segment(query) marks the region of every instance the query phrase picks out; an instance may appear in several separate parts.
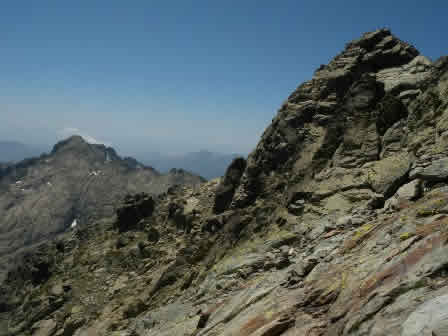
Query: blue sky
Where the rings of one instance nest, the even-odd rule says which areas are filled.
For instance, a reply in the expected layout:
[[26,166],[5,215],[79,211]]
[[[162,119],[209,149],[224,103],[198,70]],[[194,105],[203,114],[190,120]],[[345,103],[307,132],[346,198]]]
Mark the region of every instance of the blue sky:
[[311,78],[315,68],[327,62],[344,48],[345,43],[360,36],[364,32],[387,26],[400,38],[413,44],[425,55],[434,60],[447,53],[446,32],[447,1],[274,1],[254,0],[226,1],[178,0],[152,1],[148,0],[8,1],[2,0],[0,14],[0,30],[2,45],[0,59],[0,139],[39,144],[49,144],[72,133],[79,133],[112,145],[126,155],[151,151],[177,153],[205,149],[213,151],[249,153],[281,104],[300,83]]

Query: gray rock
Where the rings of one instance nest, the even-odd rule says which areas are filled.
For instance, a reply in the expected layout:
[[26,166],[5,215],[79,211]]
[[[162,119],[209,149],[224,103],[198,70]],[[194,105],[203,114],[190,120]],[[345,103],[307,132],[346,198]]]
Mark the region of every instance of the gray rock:
[[414,98],[420,94],[421,92],[421,90],[420,89],[416,89],[414,90],[408,90],[404,91],[399,94],[399,98],[402,99]]
[[390,156],[395,155],[406,146],[407,131],[406,126],[406,120],[400,120],[389,128],[385,133],[382,139],[382,150],[380,154],[380,158],[382,159]]
[[57,283],[59,284],[56,284],[51,288],[50,293],[51,295],[58,296],[62,295],[64,292],[63,285],[61,283]]
[[320,261],[313,256],[310,257],[306,258],[297,270],[299,275],[303,277],[306,277]]
[[432,335],[435,336],[447,336],[448,334],[448,322],[444,321],[438,325],[436,325],[432,331]]
[[155,243],[157,243],[158,242],[160,238],[160,234],[158,230],[152,227],[148,230],[148,236],[147,234],[148,241]]
[[293,214],[298,216],[298,215],[302,214],[303,210],[304,210],[305,202],[304,200],[298,200],[293,203],[291,203],[288,207],[288,211]]
[[220,213],[226,210],[230,205],[236,189],[238,186],[243,173],[246,166],[246,161],[243,157],[239,157],[234,159],[227,169],[224,177],[216,191],[215,200],[213,209],[214,213]]
[[403,90],[404,92],[415,91],[421,83],[427,79],[431,73],[432,65],[431,61],[427,58],[423,56],[417,56],[410,62],[404,66],[392,68],[388,68],[378,72],[377,76],[377,80],[384,83],[386,92],[398,92]]
[[367,219],[360,217],[353,217],[352,220],[352,226],[356,227],[360,226],[365,223],[365,220]]
[[140,220],[151,215],[153,211],[155,206],[155,202],[151,196],[145,193],[142,193],[134,195],[126,195],[124,204],[119,207],[116,212],[117,216],[117,220],[115,224],[121,233],[135,228],[138,226]]
[[75,334],[75,332],[85,324],[85,319],[81,317],[79,318],[75,318],[71,317],[65,322],[64,327],[64,329],[62,335],[65,336],[71,336]]
[[421,196],[422,188],[422,181],[418,179],[416,179],[406,184],[399,188],[396,194],[397,198],[400,199],[410,200],[414,200]]
[[283,256],[287,256],[289,255],[290,247],[286,245],[280,247],[281,255]]
[[[384,201],[385,199],[383,194],[375,193],[374,193],[371,198],[366,204],[366,208],[370,210],[381,208],[384,204]],[[353,225],[356,226],[361,224],[365,222],[365,220],[359,221],[359,217],[358,220],[355,224],[355,221],[353,221]]]
[[337,223],[336,221],[337,227],[344,228],[351,226],[352,224],[353,217],[348,215],[346,216],[345,216],[338,218]]
[[443,295],[422,304],[414,311],[402,325],[402,336],[431,336],[435,335],[439,336],[446,335],[448,324],[448,295]]
[[320,236],[324,233],[326,232],[327,225],[328,221],[324,220],[319,221],[313,222],[312,230],[309,232],[307,234],[308,239],[313,240],[317,239]]
[[34,336],[49,336],[53,335],[57,328],[57,323],[52,319],[48,319],[50,320],[42,320],[36,323],[32,326],[32,331]]
[[378,193],[388,196],[401,184],[406,177],[411,167],[411,160],[408,154],[400,154],[383,159],[375,162],[369,170],[368,174],[369,176],[369,180],[373,189]]
[[415,177],[421,178],[421,179],[429,181],[434,181],[434,182],[446,180],[448,179],[448,158],[445,158],[432,162],[430,166],[420,169],[414,173]]
[[397,209],[398,205],[403,201],[408,201],[418,199],[421,195],[423,190],[422,187],[422,182],[419,178],[404,185],[398,189],[394,196],[388,199],[385,204],[385,209]]

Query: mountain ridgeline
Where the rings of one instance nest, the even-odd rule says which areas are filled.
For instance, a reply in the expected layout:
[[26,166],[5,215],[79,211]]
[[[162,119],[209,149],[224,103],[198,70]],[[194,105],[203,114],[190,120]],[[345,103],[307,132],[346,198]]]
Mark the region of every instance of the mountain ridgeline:
[[0,261],[7,265],[14,262],[15,258],[31,247],[68,230],[74,221],[81,226],[113,214],[117,205],[123,200],[125,195],[142,192],[155,195],[165,192],[170,187],[177,184],[197,184],[205,181],[202,178],[181,170],[173,170],[166,174],[161,174],[149,167],[143,165],[131,158],[121,159],[113,149],[102,145],[89,144],[79,136],[74,136],[56,144],[50,154],[43,155],[0,167]]
[[[203,150],[183,154],[169,155],[157,152],[135,151],[130,150],[135,158],[142,164],[153,167],[158,171],[163,173],[167,173],[172,169],[180,169],[188,171],[208,179],[216,178],[224,175],[227,166],[231,163],[233,159],[240,156],[239,154],[229,154],[214,152]],[[0,141],[0,173],[1,175],[2,165],[20,162],[25,159],[38,156],[43,153],[48,151],[43,146],[39,147],[24,144],[12,141]]]
[[[434,62],[419,54],[416,48],[392,35],[388,29],[379,29],[351,42],[328,64],[317,69],[312,79],[302,84],[288,97],[248,158],[237,158],[230,164],[223,178],[199,184],[174,188],[156,198],[139,194],[126,199],[112,216],[93,221],[42,245],[9,273],[0,293],[0,335],[79,336],[97,335],[130,336],[328,336],[445,335],[447,330],[448,282],[448,56]],[[89,201],[93,213],[99,208]],[[33,170],[28,170],[28,176],[36,176]],[[107,163],[96,170],[107,170]]]

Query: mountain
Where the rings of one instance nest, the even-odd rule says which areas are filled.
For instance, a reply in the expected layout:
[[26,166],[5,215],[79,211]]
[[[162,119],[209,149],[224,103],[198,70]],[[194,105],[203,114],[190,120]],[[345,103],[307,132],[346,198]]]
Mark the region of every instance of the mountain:
[[[167,173],[172,169],[180,169],[195,173],[207,179],[213,179],[224,175],[226,168],[234,158],[241,156],[240,154],[229,154],[212,152],[205,150],[176,155],[167,155],[155,152],[147,154],[139,154],[135,156],[144,164],[152,167],[158,171],[163,173]],[[17,142],[9,141],[0,141],[0,163],[17,162],[27,158],[39,156],[45,150],[37,146],[28,145]]]
[[432,63],[411,45],[398,39],[387,28],[365,34],[346,45],[342,52],[315,72],[312,79],[302,84],[288,97],[248,158],[235,158],[222,178],[190,187],[174,188],[157,198],[133,195],[118,207],[116,214],[65,233],[56,240],[42,245],[8,273],[7,280],[0,289],[0,335],[35,335],[240,336],[345,335],[386,336],[445,335],[447,330],[448,274],[448,55]]
[[26,158],[37,156],[43,152],[40,148],[12,141],[0,141],[0,162],[15,162],[20,161]]
[[29,248],[69,229],[74,220],[81,226],[110,215],[114,213],[116,205],[121,202],[126,194],[144,192],[155,195],[165,192],[170,187],[177,184],[193,185],[205,181],[199,177],[181,170],[172,170],[166,174],[161,174],[152,168],[143,165],[131,158],[120,158],[113,148],[86,143],[81,136],[74,136],[56,144],[50,154],[46,154],[3,167],[0,171],[0,259],[2,263],[7,259],[13,262],[14,258]]
[[159,171],[166,172],[173,168],[179,168],[196,173],[207,179],[211,179],[223,176],[228,165],[237,157],[242,156],[238,154],[228,154],[216,153],[204,150],[175,156],[169,156],[158,153],[154,153],[140,157],[140,160],[145,163],[150,165]]

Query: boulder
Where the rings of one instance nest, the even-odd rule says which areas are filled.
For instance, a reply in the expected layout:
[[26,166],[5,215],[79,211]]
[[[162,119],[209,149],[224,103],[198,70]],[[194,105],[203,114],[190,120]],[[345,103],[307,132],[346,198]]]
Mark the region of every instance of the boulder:
[[447,335],[448,327],[448,295],[443,295],[422,304],[414,311],[402,325],[402,336],[442,336]]
[[382,135],[393,125],[400,120],[406,117],[408,113],[407,109],[399,99],[392,95],[388,93],[380,102],[378,108],[379,112],[376,124],[377,124],[377,129],[379,134]]
[[246,167],[246,161],[243,157],[239,157],[234,159],[227,169],[222,181],[219,185],[217,189],[215,194],[215,198],[213,210],[216,214],[220,213],[226,210],[230,205],[235,191],[239,184],[241,178]]
[[416,179],[400,187],[396,193],[396,197],[399,199],[412,200],[414,200],[421,196],[422,190],[422,181],[418,179]]
[[224,220],[222,216],[220,215],[216,215],[208,218],[202,226],[202,231],[213,233],[218,232],[223,226]]
[[399,188],[395,194],[385,202],[384,209],[392,209],[390,210],[398,209],[403,202],[417,200],[422,194],[423,190],[422,186],[422,182],[419,178],[406,184]]
[[62,336],[71,336],[75,334],[75,332],[85,324],[85,319],[81,317],[71,317],[65,322],[63,331]]
[[42,320],[34,324],[31,329],[33,335],[36,336],[50,336],[54,334],[56,332],[57,328],[57,324],[53,319],[50,319],[46,320]]
[[298,216],[302,214],[305,206],[305,201],[303,200],[296,200],[295,202],[288,205],[288,212],[294,215]]
[[121,233],[122,232],[138,228],[138,224],[140,220],[147,217],[151,215],[154,209],[155,205],[153,198],[149,195],[145,193],[141,193],[139,194],[126,196],[125,200],[123,205],[118,208],[116,212],[117,216],[117,220],[115,225]]
[[149,242],[156,243],[158,242],[160,238],[160,234],[158,230],[153,227],[151,227],[148,231],[147,237]]
[[185,204],[177,202],[170,203],[168,208],[169,212],[168,216],[174,223],[174,224],[178,230],[181,230],[186,232],[190,232],[193,219],[194,219],[195,213],[194,211],[189,211],[188,207],[185,206]]
[[429,166],[420,169],[415,172],[414,177],[420,178],[426,181],[436,182],[448,180],[448,158],[444,158],[432,162]]
[[126,299],[124,306],[123,316],[126,318],[134,318],[140,314],[147,309],[147,305],[143,302],[141,298],[131,297]]
[[347,228],[351,226],[352,224],[353,217],[349,215],[347,215],[338,218],[336,224],[338,228]]
[[64,294],[64,290],[63,285],[62,283],[58,283],[54,285],[53,285],[50,291],[50,294],[57,297],[62,295]]
[[387,157],[392,156],[399,152],[405,147],[406,143],[406,120],[400,120],[390,127],[384,134],[382,138],[382,145],[381,143],[382,150],[380,154],[380,158],[382,159]]
[[368,176],[371,186],[375,192],[382,194],[387,197],[393,193],[406,178],[411,166],[411,161],[407,153],[393,156],[374,162],[368,169]]
[[427,58],[421,55],[416,57],[410,62],[404,66],[389,68],[379,71],[376,76],[378,81],[384,83],[386,92],[390,92],[395,94],[403,91],[404,92],[415,94],[416,89],[426,80],[429,78],[433,67],[431,61]]

